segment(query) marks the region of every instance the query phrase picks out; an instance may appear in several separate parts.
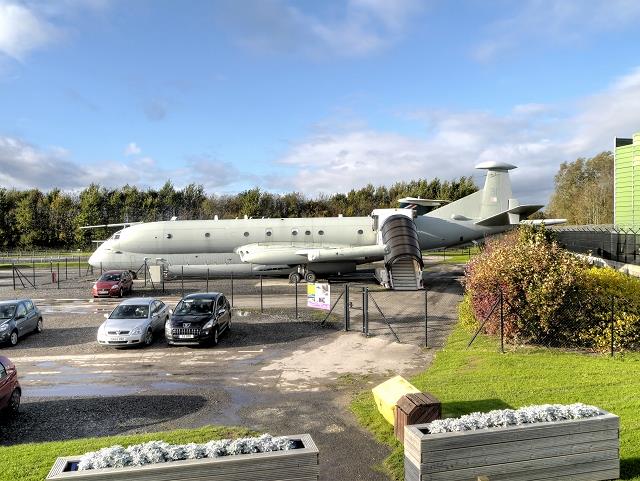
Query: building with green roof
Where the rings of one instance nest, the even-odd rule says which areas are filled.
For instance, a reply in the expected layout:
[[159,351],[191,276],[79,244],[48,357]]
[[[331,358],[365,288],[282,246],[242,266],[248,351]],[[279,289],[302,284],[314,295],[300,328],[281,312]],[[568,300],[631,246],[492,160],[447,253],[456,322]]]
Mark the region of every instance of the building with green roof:
[[640,133],[635,133],[632,138],[615,138],[614,185],[614,222],[617,226],[635,229],[640,227]]

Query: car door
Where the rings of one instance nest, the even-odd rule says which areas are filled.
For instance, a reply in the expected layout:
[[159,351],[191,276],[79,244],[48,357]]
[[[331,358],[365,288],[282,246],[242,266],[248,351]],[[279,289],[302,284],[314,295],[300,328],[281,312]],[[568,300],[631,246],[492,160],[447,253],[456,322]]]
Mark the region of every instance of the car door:
[[4,365],[0,361],[0,410],[6,406],[9,397],[11,393],[11,387],[9,384],[9,376],[7,371]]
[[156,332],[160,330],[161,322],[160,314],[159,309],[159,301],[153,301],[150,307],[151,313],[151,324],[152,330]]
[[229,311],[227,306],[227,302],[225,297],[221,295],[218,299],[218,303],[217,311],[218,321],[219,325],[225,329],[227,328],[229,321]]
[[15,318],[16,323],[18,331],[18,335],[21,336],[25,334],[25,333],[29,331],[28,327],[28,323],[27,312],[25,304],[21,302],[18,306],[16,311]]
[[25,301],[25,305],[27,313],[27,321],[26,326],[29,331],[35,330],[37,325],[37,313],[31,300]]

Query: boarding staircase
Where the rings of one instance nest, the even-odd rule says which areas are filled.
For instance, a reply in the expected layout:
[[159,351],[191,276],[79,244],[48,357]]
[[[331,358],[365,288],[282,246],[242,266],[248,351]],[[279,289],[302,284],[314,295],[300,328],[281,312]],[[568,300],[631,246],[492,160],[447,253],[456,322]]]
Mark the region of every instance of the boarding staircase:
[[423,264],[421,251],[419,245],[418,236],[415,224],[412,218],[405,215],[396,214],[386,218],[381,229],[381,240],[387,247],[388,252],[385,256],[384,260],[391,290],[418,290],[423,288],[422,279],[422,272]]

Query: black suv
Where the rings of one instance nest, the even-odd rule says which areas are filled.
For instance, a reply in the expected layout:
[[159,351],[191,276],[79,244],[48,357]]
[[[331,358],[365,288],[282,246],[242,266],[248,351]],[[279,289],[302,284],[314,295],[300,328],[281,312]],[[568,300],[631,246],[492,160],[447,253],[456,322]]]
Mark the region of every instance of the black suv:
[[217,345],[220,334],[231,329],[231,311],[229,302],[222,293],[214,292],[210,293],[200,293],[188,295],[181,300],[173,311],[171,317],[165,325],[165,335],[169,345],[201,345],[206,344]]

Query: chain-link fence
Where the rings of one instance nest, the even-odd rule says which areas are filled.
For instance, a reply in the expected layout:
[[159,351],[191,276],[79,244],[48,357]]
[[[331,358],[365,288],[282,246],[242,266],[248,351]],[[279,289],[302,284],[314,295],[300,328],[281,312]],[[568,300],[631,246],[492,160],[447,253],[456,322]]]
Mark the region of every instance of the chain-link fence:
[[555,226],[550,228],[554,233],[560,245],[568,250],[579,253],[590,254],[608,260],[631,264],[640,264],[640,229],[627,228],[613,225],[586,225],[582,226]]
[[640,308],[637,300],[611,295],[570,303],[560,303],[552,299],[545,302],[538,301],[535,305],[524,300],[508,301],[499,289],[493,297],[495,299],[487,309],[468,345],[471,346],[480,333],[493,335],[500,338],[500,348],[502,352],[534,347],[604,353],[614,356],[618,352],[640,350]]

